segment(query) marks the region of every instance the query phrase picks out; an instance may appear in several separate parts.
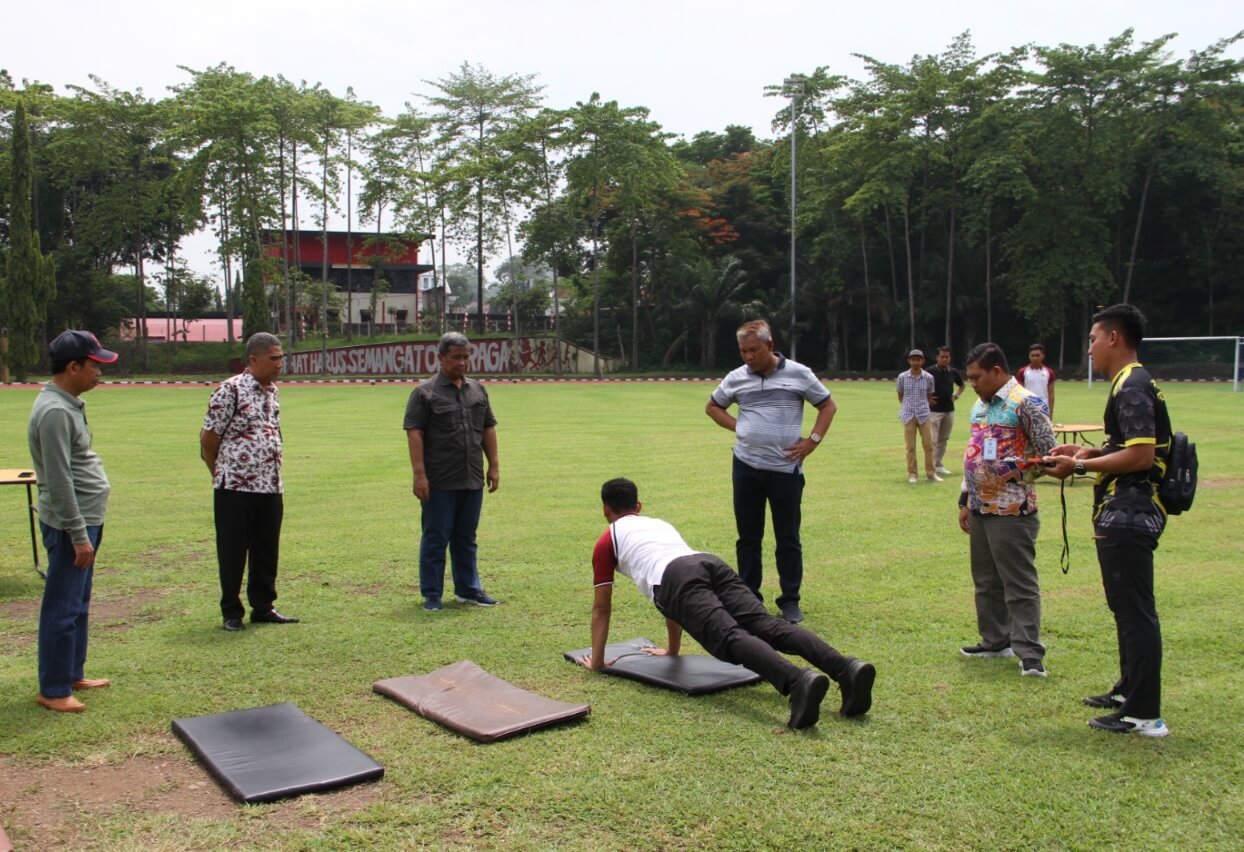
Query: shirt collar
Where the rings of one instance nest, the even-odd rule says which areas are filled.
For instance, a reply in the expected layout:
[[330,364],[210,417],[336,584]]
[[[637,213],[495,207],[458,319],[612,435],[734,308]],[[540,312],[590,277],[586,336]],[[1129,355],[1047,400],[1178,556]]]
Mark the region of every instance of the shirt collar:
[[[787,360],[786,357],[779,352],[774,352],[774,354],[777,359],[777,363],[772,372],[776,373],[779,370],[784,368]],[[749,374],[762,377],[768,375],[768,374],[758,372],[754,370],[749,366],[748,369]]]
[[987,401],[990,406],[1008,398],[1014,388],[1019,383],[1013,376]]
[[85,401],[78,396],[72,394],[59,387],[53,382],[47,382],[45,385],[45,390],[48,390],[58,395],[80,409],[85,408]]

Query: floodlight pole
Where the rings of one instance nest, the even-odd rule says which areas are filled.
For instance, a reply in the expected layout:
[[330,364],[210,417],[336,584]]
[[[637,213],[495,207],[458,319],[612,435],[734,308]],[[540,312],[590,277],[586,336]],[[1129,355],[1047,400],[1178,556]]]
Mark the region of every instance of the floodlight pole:
[[796,113],[797,101],[803,91],[804,79],[798,76],[784,78],[784,89],[791,99],[791,134],[790,247],[790,335],[789,358],[796,359],[796,205],[797,201],[796,142],[797,134]]

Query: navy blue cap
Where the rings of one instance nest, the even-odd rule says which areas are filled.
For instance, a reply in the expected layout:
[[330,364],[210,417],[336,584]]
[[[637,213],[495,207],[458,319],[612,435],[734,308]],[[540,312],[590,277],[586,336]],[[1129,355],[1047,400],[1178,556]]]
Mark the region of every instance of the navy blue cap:
[[114,363],[118,358],[118,354],[103,348],[94,334],[88,331],[78,330],[66,330],[56,337],[49,345],[49,353],[52,361],[71,361],[86,357],[100,363]]

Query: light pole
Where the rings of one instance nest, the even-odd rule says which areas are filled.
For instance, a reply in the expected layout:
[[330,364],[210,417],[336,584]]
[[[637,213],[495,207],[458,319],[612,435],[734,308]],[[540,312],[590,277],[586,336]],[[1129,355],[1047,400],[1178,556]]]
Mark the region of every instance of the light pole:
[[783,80],[783,91],[791,100],[791,134],[790,138],[791,146],[790,168],[791,172],[790,211],[790,332],[789,358],[796,359],[796,207],[797,195],[796,148],[797,128],[796,117],[797,103],[804,90],[804,78],[799,75],[793,75]]

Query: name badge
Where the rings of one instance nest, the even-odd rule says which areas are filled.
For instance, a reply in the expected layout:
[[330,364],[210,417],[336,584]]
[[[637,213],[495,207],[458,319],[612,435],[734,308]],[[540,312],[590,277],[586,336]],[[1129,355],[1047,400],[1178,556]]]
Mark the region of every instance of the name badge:
[[982,456],[985,461],[997,461],[998,455],[998,443],[997,439],[992,437],[984,439],[983,446],[983,452]]

